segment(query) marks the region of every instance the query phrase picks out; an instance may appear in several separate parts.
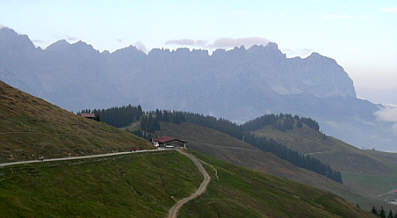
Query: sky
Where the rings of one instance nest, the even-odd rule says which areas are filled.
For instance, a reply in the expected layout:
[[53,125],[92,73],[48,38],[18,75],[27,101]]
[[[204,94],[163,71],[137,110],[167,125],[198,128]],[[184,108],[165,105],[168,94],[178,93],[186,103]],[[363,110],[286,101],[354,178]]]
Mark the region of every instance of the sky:
[[65,39],[71,42],[81,40],[93,45],[95,49],[113,51],[119,48],[134,45],[143,50],[161,47],[173,48],[186,46],[206,49],[225,48],[236,45],[264,44],[269,41],[276,42],[288,56],[306,56],[313,51],[335,59],[346,71],[353,80],[358,96],[379,103],[397,105],[397,0],[388,0],[368,1],[337,0],[329,1],[325,0],[273,1],[261,0],[241,1],[227,0],[175,1],[155,1],[151,0],[141,1],[114,1],[89,0],[81,1],[73,0],[63,1],[41,0],[0,0],[0,25],[9,27],[22,34],[27,34],[37,46],[45,47],[58,40]]

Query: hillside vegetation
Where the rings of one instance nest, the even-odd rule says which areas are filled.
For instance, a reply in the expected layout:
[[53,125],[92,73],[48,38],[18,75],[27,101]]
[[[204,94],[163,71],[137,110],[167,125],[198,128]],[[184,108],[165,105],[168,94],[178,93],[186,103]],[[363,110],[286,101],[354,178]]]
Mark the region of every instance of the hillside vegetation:
[[[304,118],[287,114],[272,115],[266,115],[240,125],[227,120],[193,113],[158,110],[144,113],[138,107],[134,107],[130,106],[112,108],[104,110],[93,110],[94,113],[106,115],[105,122],[114,123],[124,123],[123,129],[148,139],[157,135],[168,135],[189,141],[189,146],[195,150],[235,164],[286,178],[336,193],[351,202],[358,203],[363,207],[368,208],[374,205],[382,205],[384,198],[376,199],[378,194],[390,191],[394,187],[395,175],[392,164],[393,156],[389,155],[370,155],[368,151],[361,150],[334,138],[327,136],[321,132],[319,124],[310,118]],[[323,176],[340,183],[344,182],[349,186],[341,186],[327,180]],[[130,124],[126,127],[122,117],[130,117]]]
[[253,132],[256,136],[270,138],[292,149],[308,156],[313,156],[329,164],[335,168],[342,171],[347,171],[367,173],[385,173],[390,172],[390,167],[383,162],[374,157],[364,150],[359,149],[332,137],[326,136],[320,132],[312,129],[305,125],[300,128],[296,127],[283,131],[269,126],[265,126]]
[[106,124],[77,116],[70,112],[66,111],[43,100],[20,91],[0,81],[0,162],[5,162],[21,160],[37,159],[40,154],[46,158],[51,157],[61,157],[100,153],[106,153],[116,151],[125,151],[132,147],[139,149],[148,148],[152,147],[146,141],[129,133],[110,126]]
[[355,207],[341,198],[333,194],[315,189],[308,186],[271,176],[264,175],[263,173],[255,172],[220,161],[196,153],[194,154],[213,166],[206,168],[213,178],[206,192],[198,198],[186,204],[182,209],[179,217],[285,217],[372,217],[374,216]]
[[[280,158],[289,162],[294,165],[322,175],[339,183],[343,183],[340,172],[336,171],[326,164],[323,163],[317,159],[309,156],[305,156],[271,139],[269,140],[262,137],[257,137],[245,129],[243,125],[238,125],[230,121],[224,119],[220,119],[210,116],[186,112],[161,110],[152,111],[143,113],[138,109],[141,107],[131,107],[130,105],[126,107],[111,108],[106,110],[93,110],[93,112],[101,117],[106,114],[109,119],[101,119],[105,122],[117,126],[123,122],[120,118],[125,116],[124,120],[134,118],[135,121],[139,121],[139,125],[136,125],[137,122],[131,122],[130,126],[122,127],[139,136],[149,139],[153,137],[156,130],[160,130],[160,122],[166,122],[178,124],[186,122],[213,129],[229,135],[239,140],[243,140],[255,147],[264,152],[269,152]],[[303,118],[299,120],[309,124],[313,123],[319,125],[314,121],[307,118]]]
[[178,200],[191,194],[201,184],[202,176],[190,159],[174,151],[169,152],[139,153],[115,157],[69,161],[51,162],[0,168],[0,211],[1,217],[149,217],[164,217],[172,205]]
[[[139,153],[115,157],[55,162],[48,162],[0,168],[0,213],[5,217],[164,217],[171,206],[178,200],[193,193],[202,180],[202,176],[192,162],[184,156],[174,151],[150,153]],[[335,195],[293,182],[252,171],[206,157],[197,153],[193,154],[213,165],[205,168],[212,178],[207,190],[201,197],[183,206],[179,217],[311,217],[372,217],[369,213],[360,210]]]
[[292,128],[284,130],[275,128],[271,125],[263,125],[253,130],[253,134],[259,137],[264,137],[275,140],[291,149],[306,155],[314,157],[328,164],[333,168],[342,172],[342,177],[345,184],[365,195],[375,197],[396,188],[397,174],[397,154],[367,150],[363,150],[359,149],[333,137],[327,136],[320,132],[306,125],[299,127],[295,125]]
[[[381,205],[381,203],[369,197],[365,197],[359,194],[352,189],[344,185],[335,182],[322,176],[307,170],[295,166],[286,161],[280,159],[269,152],[264,152],[251,145],[221,132],[208,128],[189,123],[184,123],[178,124],[161,122],[161,130],[156,131],[156,135],[165,135],[189,141],[187,147],[201,153],[220,160],[257,171],[276,176],[282,177],[291,180],[334,193],[351,202],[358,203],[362,207],[368,209],[374,205]],[[131,126],[136,128],[136,123]]]

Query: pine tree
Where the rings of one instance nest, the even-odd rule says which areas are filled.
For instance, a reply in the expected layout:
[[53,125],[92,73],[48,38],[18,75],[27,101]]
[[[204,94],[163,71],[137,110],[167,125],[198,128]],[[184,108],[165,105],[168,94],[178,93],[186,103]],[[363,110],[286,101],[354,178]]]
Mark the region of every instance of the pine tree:
[[378,215],[377,208],[376,210],[375,206],[373,206],[371,211],[374,215]]
[[386,215],[384,210],[382,206],[381,208],[381,212],[380,210],[379,216],[382,218],[386,218]]
[[393,218],[393,214],[392,210],[390,210],[388,216],[388,218]]

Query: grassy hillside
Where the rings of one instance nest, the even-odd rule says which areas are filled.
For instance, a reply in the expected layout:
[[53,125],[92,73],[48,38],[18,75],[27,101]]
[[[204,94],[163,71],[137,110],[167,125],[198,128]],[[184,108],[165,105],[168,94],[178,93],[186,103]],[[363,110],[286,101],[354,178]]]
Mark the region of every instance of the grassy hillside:
[[268,138],[271,138],[287,146],[292,149],[304,154],[315,156],[321,160],[328,163],[335,168],[342,171],[373,173],[385,173],[390,172],[391,168],[381,161],[368,154],[368,152],[359,149],[332,137],[325,136],[321,133],[307,127],[297,128],[285,131],[281,131],[271,127],[267,126],[262,129],[258,130],[253,133],[257,136],[264,136]]
[[180,217],[373,217],[372,215],[357,208],[333,194],[315,189],[305,185],[299,184],[294,182],[252,171],[210,158],[195,153],[196,156],[210,164],[216,169],[217,174],[212,167],[207,167],[207,171],[211,174],[212,179],[206,193],[185,205],[180,212]]
[[168,152],[142,153],[106,158],[33,164],[12,167],[0,168],[0,211],[1,217],[164,217],[167,213],[169,208],[178,200],[191,194],[200,184],[202,176],[190,159],[174,151]]
[[[189,195],[197,188],[202,180],[202,176],[192,162],[184,156],[174,151],[153,153],[138,153],[116,157],[56,162],[49,162],[0,168],[0,214],[5,217],[164,217],[169,209],[177,200]],[[196,200],[184,206],[180,212],[180,217],[288,217],[365,217],[371,217],[369,214],[354,207],[335,195],[293,182],[249,170],[209,158],[199,154],[194,154],[214,166],[206,168],[212,178],[211,182],[206,193]]]
[[183,139],[188,141],[188,147],[199,152],[210,156],[236,165],[245,167],[268,174],[285,178],[335,193],[351,202],[358,203],[363,207],[368,208],[375,204],[380,204],[377,201],[368,197],[364,197],[356,193],[353,189],[338,183],[312,172],[296,167],[288,162],[280,159],[270,153],[263,152],[256,148],[233,137],[215,130],[188,123],[177,124],[169,123],[161,123],[161,130],[156,132],[157,135],[166,135]]
[[0,162],[35,159],[40,155],[46,157],[60,157],[117,151],[124,151],[131,147],[139,149],[152,147],[147,142],[124,131],[114,128],[103,123],[90,120],[77,116],[70,112],[64,110],[45,101],[15,89],[0,81]]
[[295,128],[285,131],[281,131],[266,125],[264,128],[254,131],[255,136],[262,136],[273,139],[287,146],[292,149],[308,155],[313,156],[327,163],[332,167],[341,171],[343,180],[346,185],[357,190],[362,194],[374,197],[391,190],[397,188],[396,182],[397,180],[397,154],[359,149],[335,138],[324,135],[304,126],[303,128]]

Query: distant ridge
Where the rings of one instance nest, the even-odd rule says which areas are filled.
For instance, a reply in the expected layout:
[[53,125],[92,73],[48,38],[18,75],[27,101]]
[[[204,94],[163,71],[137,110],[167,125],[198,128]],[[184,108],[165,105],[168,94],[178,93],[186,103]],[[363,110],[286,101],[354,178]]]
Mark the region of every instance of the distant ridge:
[[175,50],[161,49],[153,49],[146,54],[132,46],[111,52],[99,52],[90,45],[84,42],[69,43],[61,40],[51,45],[46,49],[35,48],[27,36],[18,34],[11,29],[3,28],[0,32],[0,79],[22,90],[37,96],[68,110],[76,111],[87,108],[104,108],[129,104],[140,105],[146,109],[160,108],[196,112],[222,117],[239,122],[249,120],[266,113],[288,113],[311,117],[318,120],[326,134],[338,137],[356,146],[392,150],[397,136],[392,134],[392,127],[388,124],[377,120],[373,113],[384,107],[357,98],[352,80],[340,65],[333,59],[314,52],[306,58],[287,58],[274,42],[269,42],[266,46],[236,47],[230,50],[218,49],[211,54],[205,50],[191,50],[187,48],[179,48]]

